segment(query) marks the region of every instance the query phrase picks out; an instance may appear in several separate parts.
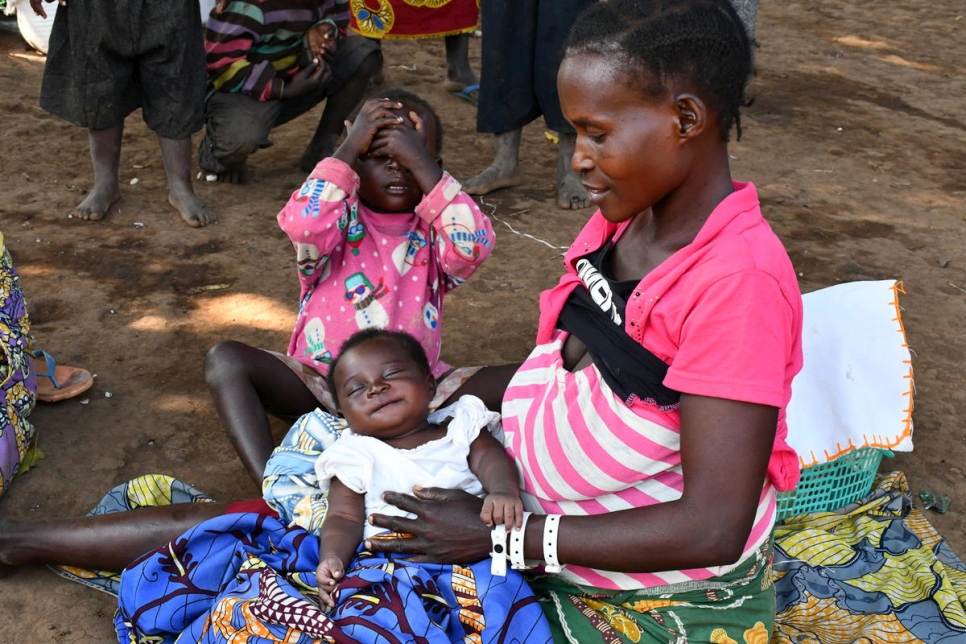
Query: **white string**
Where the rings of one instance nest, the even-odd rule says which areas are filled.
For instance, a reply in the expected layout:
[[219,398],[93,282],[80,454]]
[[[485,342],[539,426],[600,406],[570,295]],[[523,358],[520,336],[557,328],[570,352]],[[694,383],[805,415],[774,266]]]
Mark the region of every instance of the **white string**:
[[[556,246],[531,234],[522,232],[515,229],[506,221],[496,215],[496,205],[485,201],[481,196],[477,196],[479,204],[489,209],[488,217],[506,226],[512,233],[528,238],[545,245],[554,250],[567,250],[570,246]],[[528,210],[524,210],[519,212],[524,214]]]

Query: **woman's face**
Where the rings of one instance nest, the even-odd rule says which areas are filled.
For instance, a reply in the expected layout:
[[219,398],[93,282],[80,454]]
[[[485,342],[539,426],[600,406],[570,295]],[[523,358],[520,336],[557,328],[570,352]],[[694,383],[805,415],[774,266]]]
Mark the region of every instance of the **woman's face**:
[[432,375],[424,372],[421,368],[398,343],[388,338],[374,338],[348,349],[337,362],[334,382],[340,410],[352,431],[360,435],[371,436],[388,442],[426,428],[429,404],[434,393],[434,381]]
[[605,57],[589,54],[576,54],[564,58],[558,73],[558,90],[563,114],[576,130],[577,136],[571,168],[579,175],[593,205],[599,208],[606,219],[615,223],[624,221],[648,209],[671,192],[682,179],[683,166],[680,151],[680,129],[672,96],[651,97],[626,73]]

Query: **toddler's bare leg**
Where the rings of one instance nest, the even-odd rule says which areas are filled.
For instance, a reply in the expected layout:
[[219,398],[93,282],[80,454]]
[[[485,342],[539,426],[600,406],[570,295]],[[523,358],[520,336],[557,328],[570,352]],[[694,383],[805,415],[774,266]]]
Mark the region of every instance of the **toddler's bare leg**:
[[172,540],[204,520],[225,514],[225,503],[184,503],[166,506],[145,508],[127,512],[53,520],[21,522],[0,519],[0,575],[11,572],[9,567],[28,564],[44,564],[69,565],[101,570],[120,571],[139,556]]
[[266,413],[290,420],[315,409],[320,404],[302,381],[287,365],[266,351],[233,341],[226,341],[213,346],[205,358],[205,377],[218,414],[224,428],[258,490],[261,490],[265,466],[275,446],[275,442]]
[[557,205],[563,209],[580,209],[589,206],[589,197],[582,183],[580,176],[573,171],[571,163],[575,147],[576,133],[560,133],[559,138],[558,162],[556,176],[558,189],[557,196]]
[[94,186],[84,200],[71,211],[69,216],[92,221],[101,220],[120,196],[118,173],[123,127],[123,123],[115,127],[97,130],[89,130],[89,143],[94,172]]
[[194,193],[191,181],[191,142],[190,138],[174,140],[159,136],[158,140],[167,177],[169,190],[168,201],[178,212],[187,224],[192,227],[201,227],[217,220],[215,213],[205,206]]
[[444,85],[444,89],[451,92],[459,91],[468,86],[478,85],[479,81],[477,74],[473,70],[469,61],[469,33],[446,36],[445,41],[447,68],[447,79]]
[[463,183],[463,189],[467,194],[476,195],[483,195],[498,189],[518,186],[522,184],[522,175],[519,165],[519,155],[522,132],[522,128],[494,135],[494,159],[490,166],[474,177]]

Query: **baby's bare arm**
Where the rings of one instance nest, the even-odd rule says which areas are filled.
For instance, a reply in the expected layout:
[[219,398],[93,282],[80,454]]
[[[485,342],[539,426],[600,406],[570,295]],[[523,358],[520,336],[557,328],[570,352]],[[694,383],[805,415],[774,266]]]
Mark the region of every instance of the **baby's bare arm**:
[[519,474],[515,465],[506,453],[503,447],[485,428],[471,445],[468,460],[470,468],[478,477],[487,493],[480,516],[486,525],[503,524],[507,529],[522,526],[523,504],[520,497]]
[[320,588],[332,593],[338,580],[342,577],[362,539],[365,517],[364,496],[351,490],[335,477],[331,482],[328,498],[328,510],[319,535],[319,550],[320,564],[317,569],[317,576]]

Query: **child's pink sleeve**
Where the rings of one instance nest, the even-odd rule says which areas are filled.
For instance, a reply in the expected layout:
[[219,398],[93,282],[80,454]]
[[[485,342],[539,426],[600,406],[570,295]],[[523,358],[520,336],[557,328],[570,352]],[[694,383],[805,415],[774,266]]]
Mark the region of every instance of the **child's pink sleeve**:
[[483,214],[471,197],[462,191],[462,185],[446,172],[432,191],[424,197],[416,209],[416,214],[430,225],[436,234],[431,250],[439,254],[439,261],[443,270],[452,280],[451,286],[457,285],[472,275],[493,250],[495,237],[489,218]]
[[357,202],[356,192],[359,185],[359,177],[350,166],[335,158],[326,158],[319,162],[299,190],[295,191],[277,217],[278,224],[291,240],[297,254],[300,282],[314,283],[316,274],[327,262],[330,254],[344,239],[350,212]]

